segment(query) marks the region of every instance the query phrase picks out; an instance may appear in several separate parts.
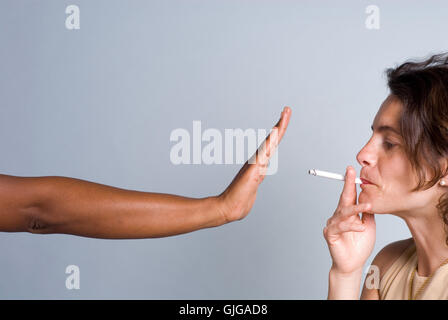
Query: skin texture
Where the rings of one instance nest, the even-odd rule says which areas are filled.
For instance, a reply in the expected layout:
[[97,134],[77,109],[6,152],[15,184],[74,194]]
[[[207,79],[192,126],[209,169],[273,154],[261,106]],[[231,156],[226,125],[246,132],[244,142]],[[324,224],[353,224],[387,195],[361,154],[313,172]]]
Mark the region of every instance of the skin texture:
[[227,223],[243,219],[250,211],[255,201],[258,188],[265,176],[269,159],[275,151],[287,128],[291,114],[291,109],[285,106],[280,119],[264,142],[253,156],[256,162],[246,162],[228,187],[219,195],[198,199],[166,194],[144,192],[122,189],[78,179],[54,176],[42,177],[23,177],[0,175],[0,231],[9,232],[28,232],[40,234],[61,233],[95,238],[118,239],[163,237],[181,234],[205,228],[214,227]]
[[[374,119],[372,136],[356,157],[362,168],[359,176],[368,180],[374,184],[361,186],[362,190],[356,203],[357,194],[354,180],[357,172],[349,165],[343,190],[337,208],[324,229],[324,236],[327,242],[333,262],[329,276],[328,299],[358,299],[363,266],[374,248],[376,229],[374,214],[391,214],[403,219],[410,229],[413,238],[391,243],[379,252],[372,263],[380,268],[380,275],[384,274],[396,258],[415,240],[418,260],[418,275],[428,276],[437,269],[441,262],[448,257],[448,248],[445,243],[446,235],[443,222],[437,211],[436,205],[440,196],[448,189],[437,184],[427,190],[410,192],[417,184],[417,177],[403,149],[403,141],[400,135],[388,130],[381,130],[380,126],[390,126],[399,131],[399,120],[404,106],[394,95],[389,95],[383,103]],[[368,289],[364,286],[361,299],[379,299],[378,289]],[[358,216],[362,212],[362,219]]]

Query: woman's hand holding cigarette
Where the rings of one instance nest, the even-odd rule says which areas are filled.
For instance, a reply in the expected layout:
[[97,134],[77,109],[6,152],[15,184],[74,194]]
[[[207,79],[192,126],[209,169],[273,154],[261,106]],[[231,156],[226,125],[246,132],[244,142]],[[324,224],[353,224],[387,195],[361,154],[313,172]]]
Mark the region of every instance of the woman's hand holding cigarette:
[[[371,204],[366,203],[356,204],[357,196],[355,181],[356,175],[355,170],[349,166],[346,171],[344,187],[337,207],[332,217],[328,220],[323,232],[328,245],[333,262],[329,275],[329,284],[328,299],[359,299],[359,293],[364,264],[374,248],[376,229],[374,215],[368,213],[371,209]],[[362,219],[357,215],[363,211]]]
[[[362,269],[367,259],[370,255],[374,247],[376,229],[374,216],[371,212],[371,204],[368,203],[356,204],[357,194],[355,182],[356,174],[355,170],[350,165],[346,172],[344,187],[337,207],[332,217],[328,220],[323,232],[328,245],[333,262],[332,268],[332,272],[346,275],[358,272],[362,273]],[[363,211],[362,219],[357,215]]]

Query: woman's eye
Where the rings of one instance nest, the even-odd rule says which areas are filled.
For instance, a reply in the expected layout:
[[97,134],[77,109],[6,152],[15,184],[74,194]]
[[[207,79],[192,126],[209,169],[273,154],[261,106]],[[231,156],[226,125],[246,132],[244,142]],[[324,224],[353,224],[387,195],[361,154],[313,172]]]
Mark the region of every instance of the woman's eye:
[[388,150],[395,146],[396,145],[389,142],[385,141],[384,144],[387,150]]

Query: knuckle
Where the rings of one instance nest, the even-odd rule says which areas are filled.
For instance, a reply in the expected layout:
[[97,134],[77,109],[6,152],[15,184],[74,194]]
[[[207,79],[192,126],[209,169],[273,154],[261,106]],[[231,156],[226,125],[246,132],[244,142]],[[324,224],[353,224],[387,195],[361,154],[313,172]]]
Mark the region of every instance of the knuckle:
[[345,207],[341,209],[341,216],[346,216],[350,214],[351,212],[350,208],[349,207]]
[[347,194],[345,193],[341,195],[341,199],[345,202],[347,202],[351,200],[351,197]]
[[353,197],[349,194],[345,192],[342,196],[342,199],[347,200],[345,201],[350,201],[352,198]]
[[343,221],[341,221],[337,223],[337,226],[339,230],[341,230],[345,228],[346,227],[346,223]]
[[344,207],[341,205],[339,205],[335,211],[334,214],[334,216],[338,216],[342,214]]

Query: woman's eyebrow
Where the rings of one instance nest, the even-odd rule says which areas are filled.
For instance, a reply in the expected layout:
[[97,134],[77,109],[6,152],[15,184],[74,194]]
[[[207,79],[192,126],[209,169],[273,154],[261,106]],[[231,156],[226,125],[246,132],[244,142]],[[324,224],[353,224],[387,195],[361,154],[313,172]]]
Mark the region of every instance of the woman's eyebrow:
[[[400,136],[401,136],[401,134],[398,130],[393,127],[386,125],[381,125],[383,126],[379,126],[376,130],[379,132],[383,132],[390,131]],[[374,131],[373,124],[371,127],[372,131]]]

